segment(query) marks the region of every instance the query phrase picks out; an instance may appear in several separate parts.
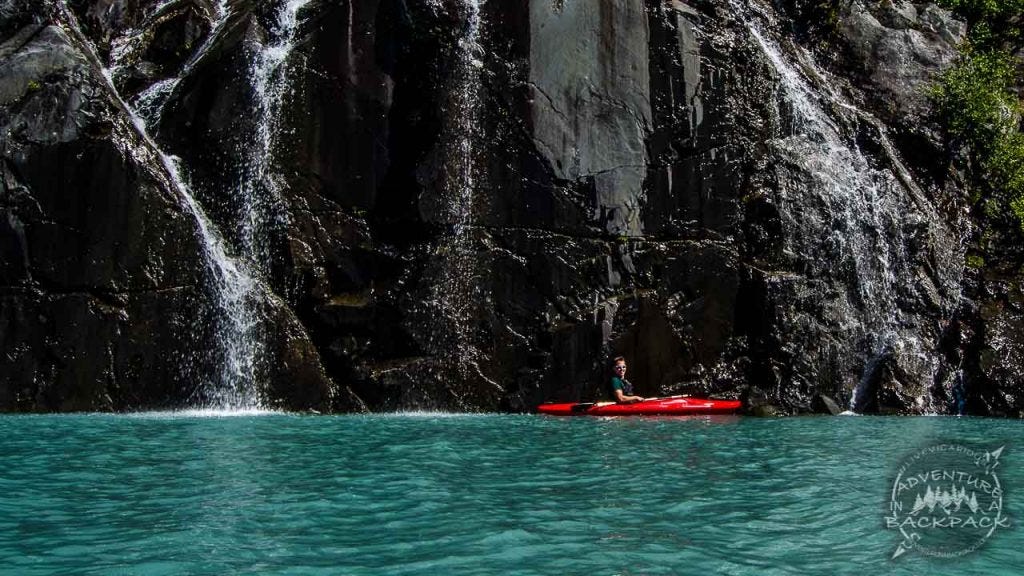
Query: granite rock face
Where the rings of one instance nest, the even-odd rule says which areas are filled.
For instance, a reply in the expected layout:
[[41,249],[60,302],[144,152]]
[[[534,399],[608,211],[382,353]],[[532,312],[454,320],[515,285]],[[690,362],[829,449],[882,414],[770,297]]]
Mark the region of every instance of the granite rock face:
[[928,112],[927,89],[935,74],[949,65],[956,57],[958,44],[964,41],[966,30],[964,23],[956,20],[946,11],[933,4],[916,5],[909,2],[885,3],[870,6],[854,1],[839,18],[839,31],[847,49],[854,58],[857,84],[865,87],[870,95],[872,109],[877,110],[880,116],[891,122],[919,122]]
[[190,345],[181,337],[189,319],[181,312],[196,303],[202,270],[190,265],[200,248],[163,175],[138,161],[145,147],[107,95],[103,80],[63,27],[39,18],[17,30],[2,66],[3,228],[3,360],[2,405],[8,409],[77,410],[118,408],[166,403],[178,393],[174,385],[180,371],[175,357],[185,357]]
[[[0,196],[3,205],[0,328],[4,353],[0,361],[0,406],[7,410],[118,410],[189,405],[202,399],[201,383],[215,377],[221,359],[201,342],[214,337],[209,275],[195,218],[186,210],[180,192],[150,142],[138,131],[108,83],[86,38],[55,4],[4,3],[3,10],[15,20],[5,20],[0,77],[0,148],[3,157]],[[274,405],[330,407],[333,385],[320,368],[316,353],[288,310],[268,301],[265,316],[274,318],[268,350],[274,359],[270,381],[291,382],[291,389],[274,389]]]
[[[693,393],[743,397],[767,413],[813,411],[949,412],[963,399],[975,414],[1019,411],[1019,290],[1011,276],[994,297],[964,305],[963,290],[977,280],[964,270],[961,239],[970,233],[964,185],[948,177],[950,162],[921,90],[953,57],[964,27],[931,4],[848,5],[837,30],[849,64],[817,67],[812,54],[786,34],[787,16],[759,3],[643,0],[431,0],[309,0],[288,14],[280,1],[68,1],[77,22],[44,16],[21,0],[1,0],[0,97],[4,162],[0,249],[5,303],[0,315],[5,352],[0,409],[120,409],[189,403],[198,374],[214,374],[221,357],[199,353],[218,337],[192,309],[216,316],[196,225],[99,70],[108,67],[116,94],[147,119],[157,147],[179,158],[195,196],[238,260],[248,265],[268,298],[258,308],[268,355],[258,383],[269,404],[333,410],[383,409],[530,410],[540,401],[601,397],[611,357],[624,354],[641,395]],[[62,169],[46,169],[59,153]]]
[[643,234],[640,212],[646,164],[645,138],[651,127],[651,117],[647,14],[642,0],[630,0],[613,6],[605,3],[530,3],[529,57],[530,121],[532,136],[538,152],[544,157],[554,178],[568,181],[593,180],[596,204],[592,218],[604,223],[608,234],[638,236]]

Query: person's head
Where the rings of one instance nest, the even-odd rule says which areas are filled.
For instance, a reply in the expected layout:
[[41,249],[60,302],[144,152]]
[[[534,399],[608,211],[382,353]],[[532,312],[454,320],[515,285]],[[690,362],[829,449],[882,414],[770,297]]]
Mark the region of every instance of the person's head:
[[619,356],[613,360],[613,364],[612,369],[613,373],[621,377],[625,375],[627,368],[625,357]]

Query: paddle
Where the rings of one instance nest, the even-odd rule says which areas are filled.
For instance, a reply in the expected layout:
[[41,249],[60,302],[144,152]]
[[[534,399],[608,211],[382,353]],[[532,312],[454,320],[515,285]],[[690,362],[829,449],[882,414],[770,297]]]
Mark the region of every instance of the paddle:
[[616,402],[589,402],[587,403],[579,403],[572,406],[571,409],[572,412],[585,412],[594,407],[598,407],[613,404]]
[[[571,411],[575,413],[581,412],[585,412],[595,407],[617,404],[617,402],[609,402],[595,402],[577,403],[571,407]],[[647,398],[640,402],[659,401],[687,398],[691,395],[685,394],[666,397],[657,397]]]

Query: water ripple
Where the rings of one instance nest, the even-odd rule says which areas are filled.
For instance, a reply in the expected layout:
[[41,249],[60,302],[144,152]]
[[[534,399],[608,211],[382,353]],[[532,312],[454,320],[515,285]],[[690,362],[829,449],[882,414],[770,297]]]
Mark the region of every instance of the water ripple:
[[[0,416],[0,574],[437,574],[667,574],[704,572],[731,574],[961,573],[966,566],[987,574],[1017,573],[1019,533],[1006,530],[962,566],[913,557],[899,563],[888,562],[897,538],[881,526],[895,463],[919,446],[945,438],[994,447],[1020,436],[1022,423],[980,419],[892,418],[754,420],[735,418],[663,419],[560,419],[547,417],[415,414],[380,416],[324,417],[261,413],[214,417],[208,412],[118,416]],[[1024,484],[1011,452],[1001,473],[1010,487]]]

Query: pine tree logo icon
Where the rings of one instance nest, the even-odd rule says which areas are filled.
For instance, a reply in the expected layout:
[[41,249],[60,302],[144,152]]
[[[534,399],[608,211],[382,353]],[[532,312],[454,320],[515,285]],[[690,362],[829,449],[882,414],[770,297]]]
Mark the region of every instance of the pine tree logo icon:
[[937,507],[948,516],[959,511],[964,504],[973,513],[978,513],[980,510],[975,492],[971,492],[970,497],[967,496],[966,488],[962,487],[952,486],[949,491],[943,491],[940,487],[935,490],[929,485],[923,495],[918,494],[915,499],[913,507],[909,514],[914,515],[925,510],[929,513],[933,513]]

